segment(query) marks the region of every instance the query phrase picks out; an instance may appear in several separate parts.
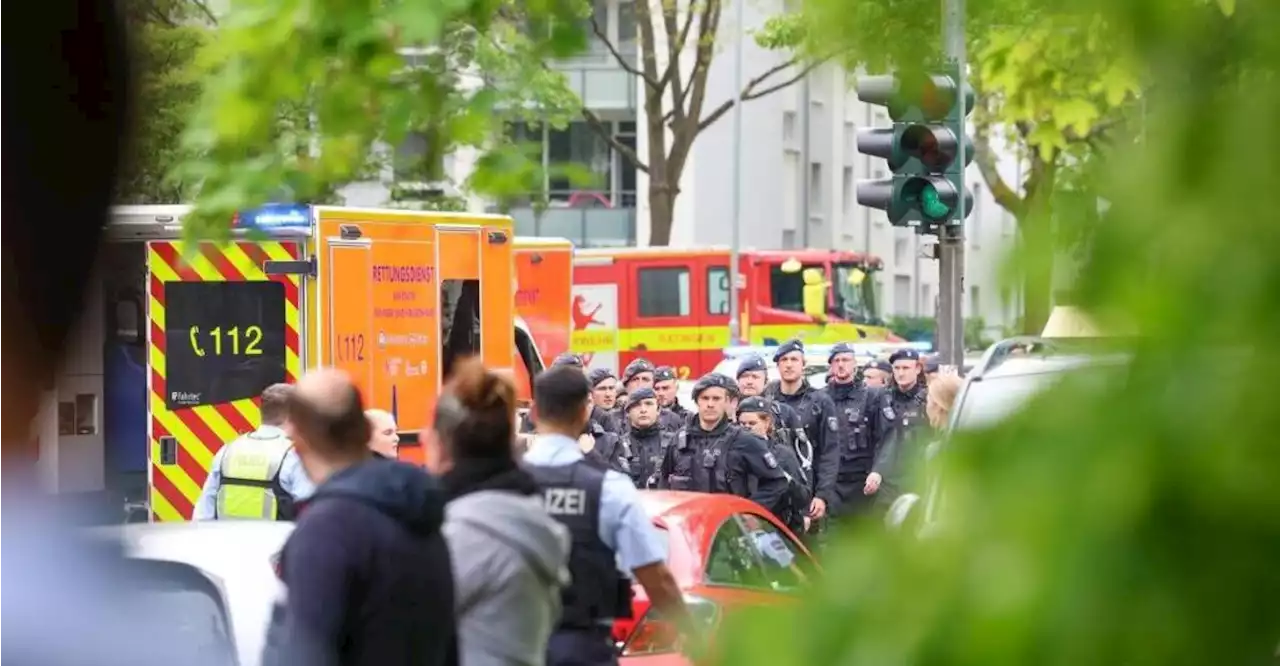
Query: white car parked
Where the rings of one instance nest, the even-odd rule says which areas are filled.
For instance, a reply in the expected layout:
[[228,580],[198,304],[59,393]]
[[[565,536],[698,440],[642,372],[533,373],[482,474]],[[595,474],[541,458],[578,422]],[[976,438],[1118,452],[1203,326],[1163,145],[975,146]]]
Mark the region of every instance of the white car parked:
[[145,589],[138,590],[149,611],[156,611],[166,618],[167,626],[156,628],[170,633],[182,645],[190,645],[192,652],[182,663],[257,666],[260,662],[273,605],[284,587],[276,576],[275,561],[294,525],[290,522],[254,521],[205,521],[201,522],[134,524],[97,530],[103,537],[122,539],[127,557],[140,566]]

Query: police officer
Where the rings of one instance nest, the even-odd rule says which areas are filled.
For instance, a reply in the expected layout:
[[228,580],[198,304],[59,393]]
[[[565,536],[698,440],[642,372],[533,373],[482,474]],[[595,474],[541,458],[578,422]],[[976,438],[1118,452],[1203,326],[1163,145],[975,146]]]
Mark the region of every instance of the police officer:
[[655,390],[647,388],[640,388],[631,396],[627,406],[628,427],[622,438],[622,448],[631,454],[629,470],[633,481],[638,488],[658,488],[660,468],[666,451],[676,438],[676,433],[662,430],[658,423],[659,403]]
[[809,522],[807,514],[812,498],[810,483],[795,451],[784,438],[780,437],[774,421],[774,409],[769,400],[759,397],[746,397],[739,402],[737,420],[739,425],[769,442],[770,449],[787,479],[787,490],[778,506],[771,508],[774,514],[796,534],[805,534]]
[[786,491],[786,479],[775,456],[770,452],[766,441],[730,422],[726,415],[731,397],[728,378],[712,372],[699,380],[693,388],[693,397],[698,407],[697,417],[678,433],[676,442],[668,449],[661,468],[660,487],[665,489],[732,494],[748,498],[767,508],[777,507]]
[[[654,388],[656,376],[656,368],[648,360],[640,358],[634,360],[626,366],[621,378],[622,383],[628,395],[632,394],[640,388]],[[669,409],[661,409],[659,416],[659,425],[665,430],[676,432],[684,426],[685,421]]]
[[888,386],[893,374],[892,367],[886,360],[876,360],[867,364],[863,372],[864,384],[870,388],[884,388]]
[[853,346],[847,343],[839,343],[832,347],[828,360],[829,371],[827,385],[823,390],[832,400],[837,420],[837,432],[834,439],[839,451],[839,464],[835,488],[840,503],[834,512],[841,517],[852,517],[861,513],[873,503],[864,492],[866,481],[875,461],[876,443],[870,432],[878,390],[867,388],[856,376],[857,365]]
[[[805,478],[812,482],[813,448],[804,427],[804,423],[790,405],[776,400],[768,400],[767,404],[771,407],[775,437],[792,448],[803,469]],[[758,354],[748,354],[742,358],[737,369],[737,382],[741,396],[744,398],[763,395],[768,383],[766,359]]]
[[879,394],[872,411],[872,436],[878,441],[876,461],[864,487],[866,495],[877,495],[882,485],[887,487],[887,492],[883,493],[885,502],[891,500],[901,491],[901,475],[906,472],[916,453],[915,432],[929,426],[926,413],[927,390],[922,377],[922,366],[917,350],[903,349],[893,353],[889,360],[893,375],[890,387]]
[[839,449],[835,442],[838,428],[834,407],[829,396],[813,388],[804,377],[805,355],[803,343],[794,338],[775,349],[774,360],[778,367],[780,380],[766,387],[765,396],[790,406],[799,417],[813,450],[813,475],[814,498],[808,515],[815,521],[824,517],[829,509],[834,509],[839,500],[835,492],[835,482],[839,467]]
[[264,390],[261,396],[261,427],[221,448],[214,456],[200,497],[192,514],[194,520],[243,519],[291,520],[296,517],[296,504],[314,493],[314,486],[304,471],[299,458],[283,428],[294,387],[287,384],[275,384]]
[[[617,417],[609,411],[593,404],[591,416],[591,421],[600,427],[591,429],[593,434],[596,429],[608,433],[618,434],[621,430]],[[567,351],[558,355],[554,360],[551,367],[568,367],[575,368],[581,372],[585,372],[585,367],[582,358],[578,355]],[[528,412],[522,417],[519,430],[520,434],[532,434],[535,430],[535,424],[533,420],[533,412]]]
[[561,618],[548,643],[546,666],[611,666],[617,663],[617,651],[610,635],[614,619],[631,617],[631,583],[623,572],[631,573],[643,588],[656,609],[686,628],[694,627],[679,588],[666,565],[665,549],[640,501],[632,481],[624,474],[601,468],[585,459],[574,437],[585,428],[589,417],[589,384],[583,374],[564,367],[552,367],[534,380],[534,394],[538,433],[523,461],[543,492],[545,509],[571,532],[572,546],[568,566],[572,581],[563,593]]
[[669,366],[658,366],[654,372],[654,389],[659,406],[669,410],[687,422],[693,412],[679,402],[677,394],[678,384],[678,377],[674,369]]
[[591,388],[591,396],[593,404],[597,407],[608,412],[617,412],[617,406],[618,380],[612,371],[606,368],[596,368],[589,371],[587,375]]

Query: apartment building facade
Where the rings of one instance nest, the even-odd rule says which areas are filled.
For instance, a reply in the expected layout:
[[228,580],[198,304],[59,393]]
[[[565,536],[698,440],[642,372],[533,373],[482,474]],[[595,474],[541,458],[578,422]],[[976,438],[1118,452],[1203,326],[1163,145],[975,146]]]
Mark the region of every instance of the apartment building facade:
[[[857,153],[856,130],[890,124],[882,109],[859,102],[852,89],[852,75],[836,65],[824,65],[793,86],[744,104],[741,117],[739,230],[743,248],[834,248],[869,252],[883,259],[884,269],[875,279],[879,310],[887,316],[935,316],[939,288],[937,262],[929,257],[933,238],[889,225],[883,213],[856,205],[856,181],[885,176],[883,162]],[[568,237],[583,246],[603,247],[644,245],[650,236],[646,177],[583,121],[559,129],[528,124],[511,128],[524,140],[541,145],[544,164],[572,163],[594,174],[595,187],[576,187],[566,179],[547,179],[548,207],[539,214],[527,201],[510,208],[520,234]],[[734,135],[731,113],[699,134],[682,177],[671,238],[674,247],[725,243],[732,215]],[[1016,293],[1001,285],[1002,262],[1016,242],[1015,220],[992,200],[976,166],[967,173],[976,202],[966,226],[965,316],[982,318],[992,330],[1013,323],[1018,308]],[[556,64],[587,106],[605,122],[616,139],[646,158],[646,124],[642,116],[643,82],[620,66],[602,43],[592,39],[592,47],[580,57]],[[735,39],[744,34],[743,79],[750,79],[783,62],[787,54],[762,49],[749,37],[768,17],[784,11],[783,0],[753,0],[744,6],[744,26],[736,26],[728,9],[722,14],[716,58],[708,75],[706,107],[713,108],[735,94],[733,55]],[[634,0],[595,0],[595,17],[622,54],[638,56]],[[376,181],[354,184],[345,190],[349,204],[384,205],[397,179],[391,167]],[[465,196],[458,188],[474,165],[475,155],[464,151],[446,158],[447,183],[414,185]],[[1017,160],[1008,155],[1000,163],[1008,183],[1018,183]],[[474,210],[494,210],[495,204],[471,197],[467,205]],[[399,149],[406,156],[414,155],[411,141]],[[688,72],[692,58],[685,57],[681,68]]]

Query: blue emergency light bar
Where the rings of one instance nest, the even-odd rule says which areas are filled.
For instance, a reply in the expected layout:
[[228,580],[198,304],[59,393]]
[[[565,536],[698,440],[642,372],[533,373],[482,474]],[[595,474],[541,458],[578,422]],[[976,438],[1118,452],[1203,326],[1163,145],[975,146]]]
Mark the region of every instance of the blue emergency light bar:
[[295,204],[272,203],[238,213],[233,217],[232,228],[270,233],[309,231],[312,224],[312,211],[309,205]]

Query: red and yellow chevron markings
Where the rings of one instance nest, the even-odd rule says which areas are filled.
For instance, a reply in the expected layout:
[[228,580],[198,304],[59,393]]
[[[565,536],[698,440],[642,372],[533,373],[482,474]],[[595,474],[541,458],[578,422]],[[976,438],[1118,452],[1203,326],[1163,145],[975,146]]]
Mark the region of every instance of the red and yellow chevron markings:
[[[165,320],[165,284],[172,282],[225,282],[273,280],[284,283],[286,306],[286,381],[294,382],[301,371],[300,342],[300,278],[296,276],[268,276],[262,271],[266,260],[292,260],[301,257],[298,243],[274,241],[238,241],[224,244],[200,243],[195,251],[184,257],[184,244],[180,241],[153,241],[148,244],[150,377],[149,400],[151,417],[150,440],[150,503],[153,521],[189,521],[210,468],[213,455],[224,445],[259,425],[259,398],[247,399],[220,404],[170,410],[166,405]],[[161,466],[160,438],[174,436],[178,442],[177,464]]]

